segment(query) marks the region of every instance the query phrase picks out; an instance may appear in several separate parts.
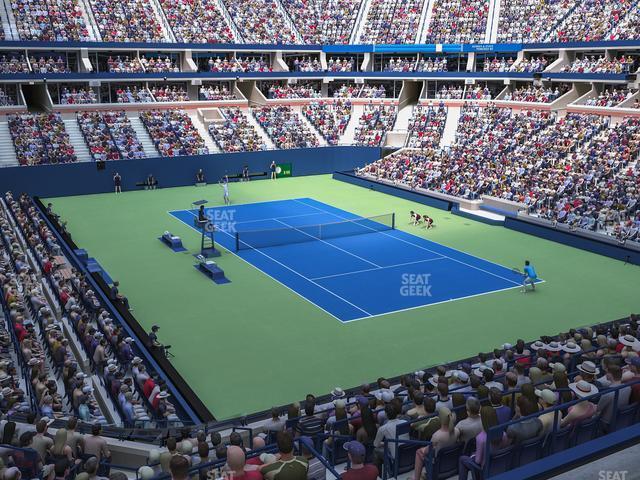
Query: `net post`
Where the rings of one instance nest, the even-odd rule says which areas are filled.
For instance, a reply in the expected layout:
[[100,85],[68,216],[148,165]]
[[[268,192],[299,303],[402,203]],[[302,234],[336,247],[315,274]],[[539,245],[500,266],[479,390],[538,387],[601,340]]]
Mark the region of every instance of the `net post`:
[[239,234],[240,233],[236,231],[235,236],[235,240],[236,252],[239,251],[240,247]]
[[394,230],[395,230],[395,212],[393,212],[392,215],[392,222],[391,229]]

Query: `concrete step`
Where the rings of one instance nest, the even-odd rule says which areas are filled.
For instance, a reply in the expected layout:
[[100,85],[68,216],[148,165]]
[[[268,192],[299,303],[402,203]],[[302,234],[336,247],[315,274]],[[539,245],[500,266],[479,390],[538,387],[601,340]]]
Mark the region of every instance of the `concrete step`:
[[450,146],[454,142],[457,129],[460,117],[460,107],[449,107],[447,114],[447,119],[443,133],[440,143],[441,148]]
[[188,113],[194,126],[202,138],[210,153],[220,153],[221,151],[219,147],[213,139],[206,126],[200,120],[197,115],[194,111],[193,113]]
[[0,167],[13,166],[19,165],[18,164],[12,139],[9,131],[8,122],[6,121],[0,123]]
[[297,106],[292,108],[300,118],[302,123],[310,132],[314,133],[318,140],[320,146],[327,146],[328,144],[326,140],[320,133],[306,117],[302,112],[302,107]]
[[256,119],[250,109],[243,109],[243,112],[247,118],[249,122],[254,128],[261,137],[268,149],[276,149],[275,145],[269,136]]
[[92,160],[92,157],[76,119],[64,119],[63,122],[71,143],[73,145],[78,162],[87,162]]
[[350,121],[341,139],[341,144],[352,145],[355,143],[354,139],[355,135],[355,131],[359,124],[360,119],[364,111],[364,105],[353,105],[352,112]]
[[155,158],[159,156],[159,154],[155,147],[154,143],[147,131],[142,122],[138,116],[136,112],[127,114],[132,127],[136,133],[137,136],[142,146],[146,156],[149,158]]

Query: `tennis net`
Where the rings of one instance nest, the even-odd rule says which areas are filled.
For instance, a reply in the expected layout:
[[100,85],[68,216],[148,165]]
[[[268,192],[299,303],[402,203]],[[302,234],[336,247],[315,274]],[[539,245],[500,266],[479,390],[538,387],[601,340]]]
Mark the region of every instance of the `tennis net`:
[[395,229],[395,213],[369,217],[362,217],[329,223],[295,226],[273,229],[268,229],[236,232],[236,250],[255,249],[291,244],[323,240],[387,231]]

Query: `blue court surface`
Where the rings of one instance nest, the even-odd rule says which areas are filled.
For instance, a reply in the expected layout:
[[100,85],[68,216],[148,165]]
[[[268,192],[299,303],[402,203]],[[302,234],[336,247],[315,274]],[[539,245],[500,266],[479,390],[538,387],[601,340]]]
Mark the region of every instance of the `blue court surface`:
[[[390,227],[390,215],[363,220],[356,215],[309,198],[287,200],[209,208],[206,213],[216,226],[216,242],[342,322],[347,322],[520,287],[523,277],[511,269]],[[168,213],[194,229],[195,210],[179,210]],[[408,215],[403,213],[395,221],[408,224]]]

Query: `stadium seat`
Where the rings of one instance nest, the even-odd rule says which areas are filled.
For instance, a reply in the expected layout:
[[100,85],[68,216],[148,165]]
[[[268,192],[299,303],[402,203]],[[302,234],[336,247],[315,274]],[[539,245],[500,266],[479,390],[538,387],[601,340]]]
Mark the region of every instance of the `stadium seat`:
[[639,404],[633,404],[628,406],[619,408],[615,417],[615,419],[611,428],[605,428],[605,430],[611,432],[619,430],[628,427],[636,421],[636,417],[639,409]]
[[522,466],[540,459],[544,453],[544,436],[526,441],[519,445],[515,454],[516,458],[514,461],[514,466]]
[[572,436],[573,441],[572,446],[577,446],[592,440],[598,435],[598,430],[600,426],[600,417],[601,416],[597,415],[592,418],[584,421],[575,426]]
[[545,454],[550,455],[560,452],[567,449],[571,447],[571,441],[572,427],[565,427],[553,432],[549,433],[546,439],[546,443]]
[[434,459],[432,468],[433,480],[444,480],[449,478],[458,472],[458,467],[459,457],[463,454],[464,444],[462,443],[456,443],[456,444],[448,447],[444,447],[440,449]]
[[498,450],[492,450],[488,459],[489,463],[488,471],[489,477],[503,473],[511,469],[513,465],[513,458],[517,447],[511,446],[506,448]]

